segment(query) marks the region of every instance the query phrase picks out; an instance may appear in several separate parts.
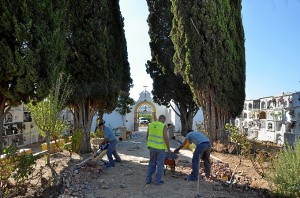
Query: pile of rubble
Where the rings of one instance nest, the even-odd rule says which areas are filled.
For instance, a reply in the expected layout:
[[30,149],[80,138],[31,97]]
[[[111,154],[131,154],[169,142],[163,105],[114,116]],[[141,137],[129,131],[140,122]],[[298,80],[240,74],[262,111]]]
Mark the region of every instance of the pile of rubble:
[[[103,179],[99,180],[98,181],[99,177],[104,169],[104,166],[96,164],[87,163],[87,164],[83,166],[79,169],[75,169],[66,171],[62,174],[62,195],[59,197],[96,197],[94,196],[95,194],[94,189],[103,188],[101,189],[106,189],[110,188],[110,186],[109,182]],[[97,183],[93,182],[94,181],[96,181],[97,179]],[[125,187],[125,185],[123,186],[119,186],[121,187]],[[123,184],[118,184],[121,185]]]
[[[252,178],[242,173],[244,172],[238,172],[236,171],[238,166],[236,166],[234,170],[231,170],[228,163],[224,163],[220,161],[215,161],[212,163],[211,170],[211,174],[212,180],[217,180],[224,184],[232,186],[233,185],[240,187],[246,190],[250,187],[252,182]],[[199,171],[202,171],[203,173],[203,169]]]

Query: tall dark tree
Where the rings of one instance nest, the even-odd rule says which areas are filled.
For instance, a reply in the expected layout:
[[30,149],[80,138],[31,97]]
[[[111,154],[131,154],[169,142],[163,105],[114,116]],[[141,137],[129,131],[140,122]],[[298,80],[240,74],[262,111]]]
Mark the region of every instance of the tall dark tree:
[[229,119],[238,115],[242,110],[245,97],[245,61],[244,34],[241,16],[241,0],[223,0],[201,1],[196,2],[180,0],[172,0],[172,11],[174,15],[173,26],[171,34],[172,40],[175,46],[175,54],[174,59],[176,67],[175,69],[176,73],[180,74],[189,85],[195,97],[197,104],[203,107],[205,123],[205,127],[209,134],[211,140],[220,140],[222,136],[222,132],[224,128],[225,122],[229,122]]
[[121,15],[119,4],[119,0],[90,1],[76,0],[72,0],[70,6],[71,21],[70,24],[70,32],[68,36],[68,40],[70,51],[67,64],[68,72],[71,76],[71,81],[74,87],[74,91],[69,102],[74,109],[75,121],[75,127],[82,129],[85,135],[81,147],[81,153],[91,152],[90,135],[90,130],[92,118],[96,111],[111,111],[115,108],[120,91],[128,92],[131,86],[132,82],[130,75],[130,71],[127,54],[127,49],[125,36],[123,19]]
[[[62,51],[65,50],[63,45],[66,38],[65,31],[63,33],[65,10],[60,8],[65,5],[65,1],[54,2],[52,1],[40,1],[34,0],[32,1],[4,0],[0,2],[0,94],[0,125],[3,126],[3,121],[5,116],[12,106],[16,106],[23,102],[26,103],[30,100],[38,101],[46,97],[50,89],[54,68],[60,68],[63,64]],[[0,126],[0,152],[2,151],[2,142],[3,128]]]
[[[170,37],[170,34],[172,26],[173,15],[171,11],[171,2],[163,0],[147,0],[149,11],[148,21],[149,29],[151,54],[152,58],[151,61],[147,61],[146,70],[150,75],[153,80],[153,90],[152,92],[154,101],[161,105],[171,106],[181,120],[182,134],[185,135],[188,129],[191,129],[193,124],[193,118],[199,109],[193,99],[193,95],[189,86],[186,84],[181,76],[174,73],[174,66],[173,57],[175,52],[173,43]],[[176,111],[176,108],[171,105],[172,100],[180,112]]]

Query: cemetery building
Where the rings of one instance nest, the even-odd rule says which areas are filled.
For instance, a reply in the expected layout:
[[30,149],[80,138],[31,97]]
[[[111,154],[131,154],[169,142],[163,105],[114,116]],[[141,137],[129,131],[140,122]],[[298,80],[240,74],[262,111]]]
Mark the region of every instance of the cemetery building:
[[264,97],[252,100],[246,100],[244,104],[244,108],[242,113],[235,121],[235,125],[240,128],[240,130],[247,133],[249,138],[258,140],[263,141],[270,141],[279,144],[293,144],[300,136],[300,92],[296,92],[294,93],[282,93],[281,95],[275,96]]

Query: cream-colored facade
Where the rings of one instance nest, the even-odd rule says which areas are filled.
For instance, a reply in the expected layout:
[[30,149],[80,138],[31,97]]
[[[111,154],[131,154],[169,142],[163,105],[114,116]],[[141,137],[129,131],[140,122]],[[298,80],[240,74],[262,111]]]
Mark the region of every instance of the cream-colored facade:
[[[8,112],[4,120],[3,129],[4,129],[3,134],[3,148],[4,148],[12,144],[14,144],[19,147],[20,147],[42,141],[43,139],[39,134],[39,132],[32,119],[30,113],[25,107],[22,103],[21,105],[13,108]],[[71,112],[67,110],[63,110],[61,114],[62,118],[68,122],[70,124],[74,123],[73,122],[73,116]]]
[[[181,124],[179,116],[175,113],[173,109],[162,106],[154,102],[150,92],[145,90],[140,93],[140,97],[136,102],[131,108],[132,112],[122,117],[116,110],[109,114],[104,114],[104,119],[106,122],[107,126],[111,127],[113,130],[118,129],[121,127],[125,127],[129,130],[134,131],[138,131],[139,129],[138,118],[144,115],[143,113],[151,114],[152,119],[151,122],[158,119],[159,115],[163,114],[167,117],[165,124],[169,125],[173,125],[175,131],[181,131]],[[7,145],[15,144],[19,147],[21,147],[32,144],[32,143],[41,142],[43,139],[39,134],[38,130],[30,116],[30,112],[26,109],[24,105],[19,106],[11,109],[7,115],[4,121],[3,148],[9,146]],[[62,110],[61,117],[68,122],[71,127],[74,121],[72,112],[68,110]],[[193,130],[197,130],[197,123],[203,123],[203,115],[201,109],[200,109],[194,118]],[[94,131],[96,127],[96,123],[97,115],[95,115],[92,122],[91,131]],[[178,109],[174,106],[176,110]]]
[[[113,111],[112,113],[108,114],[104,114],[103,118],[108,126],[109,126],[113,129],[117,129],[121,126],[125,126],[128,130],[135,131],[139,130],[138,118],[144,116],[143,113],[145,112],[152,115],[152,119],[150,122],[157,120],[160,114],[166,115],[166,120],[165,124],[174,126],[174,131],[181,132],[182,130],[180,118],[171,107],[167,108],[166,106],[161,106],[154,102],[151,93],[145,90],[145,91],[140,92],[139,97],[134,105],[131,106],[131,112],[126,115],[122,117],[117,111]],[[203,113],[201,108],[194,117],[193,122],[193,129],[197,131],[197,123],[203,123]],[[96,120],[97,116],[95,116],[91,128],[94,132],[96,125]],[[173,104],[176,111],[178,111],[177,107]]]
[[14,144],[18,146],[20,146],[30,144],[38,141],[39,137],[38,133],[34,126],[34,124],[32,121],[30,114],[23,104],[16,107],[12,108],[11,109],[7,114],[4,120],[3,130],[3,147],[7,147],[9,145]]
[[300,137],[300,92],[293,93],[284,93],[280,95],[276,96],[264,97],[253,100],[246,100],[244,105],[244,109],[240,117],[235,120],[235,125],[243,131],[248,133],[248,137],[251,139],[255,139],[263,141],[270,141],[279,144],[289,143],[292,144]]

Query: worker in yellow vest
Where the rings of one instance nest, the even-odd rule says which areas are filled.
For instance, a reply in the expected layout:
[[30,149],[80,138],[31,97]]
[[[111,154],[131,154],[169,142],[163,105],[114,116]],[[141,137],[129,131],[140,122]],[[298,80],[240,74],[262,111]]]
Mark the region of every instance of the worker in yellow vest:
[[168,136],[167,131],[167,126],[163,123],[166,121],[166,117],[164,115],[160,115],[158,121],[153,122],[149,124],[146,137],[147,143],[147,147],[149,148],[150,152],[150,158],[148,166],[148,170],[146,178],[146,184],[151,184],[152,179],[152,175],[156,172],[155,178],[154,181],[154,185],[160,185],[164,183],[162,179],[163,171],[164,167],[165,153],[166,149],[170,153],[170,149]]

